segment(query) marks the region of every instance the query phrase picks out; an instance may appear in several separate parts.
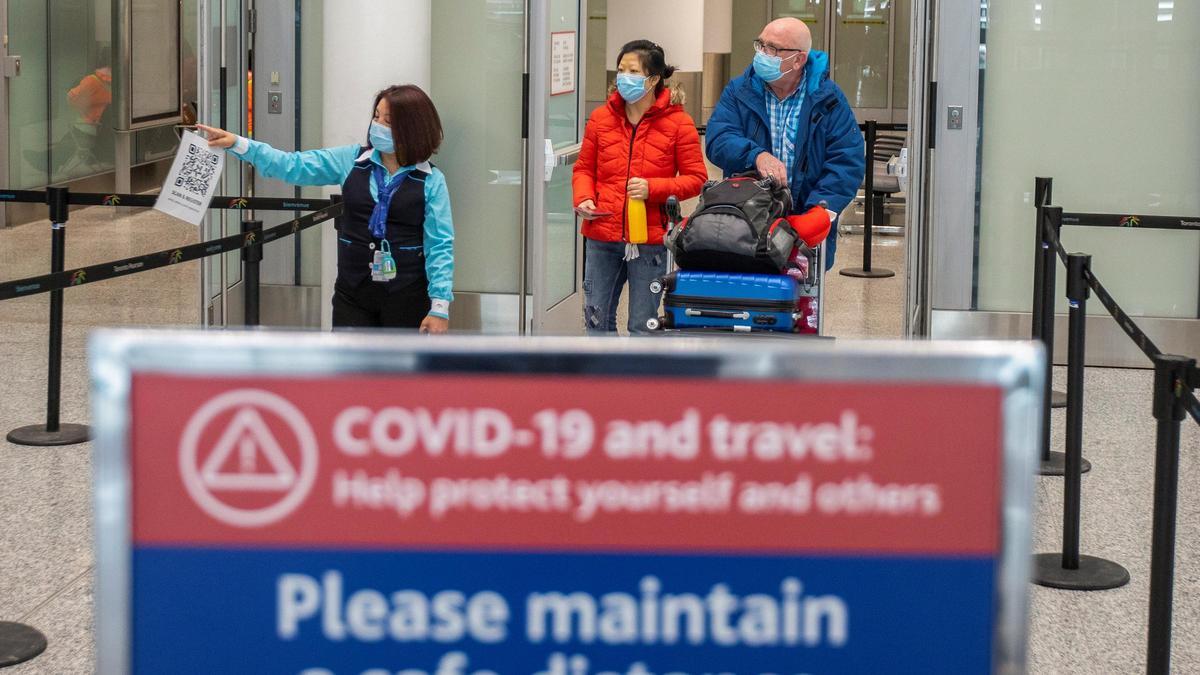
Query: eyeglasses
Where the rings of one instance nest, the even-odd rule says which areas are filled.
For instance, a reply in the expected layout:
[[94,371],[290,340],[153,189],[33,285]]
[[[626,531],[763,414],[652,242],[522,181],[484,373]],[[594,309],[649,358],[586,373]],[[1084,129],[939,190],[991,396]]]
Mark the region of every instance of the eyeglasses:
[[801,53],[806,51],[802,49],[786,48],[765,44],[761,39],[754,39],[753,46],[755,51],[770,56],[778,56],[784,52],[796,52]]

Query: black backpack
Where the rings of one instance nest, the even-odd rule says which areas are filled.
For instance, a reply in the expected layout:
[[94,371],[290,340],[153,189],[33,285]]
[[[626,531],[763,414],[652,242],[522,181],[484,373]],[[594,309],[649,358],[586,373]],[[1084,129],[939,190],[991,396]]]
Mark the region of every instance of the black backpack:
[[758,179],[756,174],[748,174],[706,184],[695,212],[668,233],[667,243],[680,269],[726,272],[780,274],[785,268],[798,239],[786,217],[791,211],[791,196],[788,187],[769,179]]

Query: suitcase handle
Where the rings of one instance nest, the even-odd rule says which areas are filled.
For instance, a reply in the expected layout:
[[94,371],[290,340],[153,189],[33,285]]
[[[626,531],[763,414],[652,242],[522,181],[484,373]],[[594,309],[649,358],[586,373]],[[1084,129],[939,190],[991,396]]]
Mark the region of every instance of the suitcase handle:
[[746,320],[750,319],[750,312],[740,312],[713,310],[701,310],[689,308],[685,310],[685,316]]

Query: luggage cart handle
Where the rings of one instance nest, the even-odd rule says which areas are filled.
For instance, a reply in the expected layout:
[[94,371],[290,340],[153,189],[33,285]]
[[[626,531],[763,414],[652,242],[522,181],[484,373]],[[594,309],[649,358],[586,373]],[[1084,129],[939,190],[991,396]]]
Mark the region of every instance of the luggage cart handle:
[[701,310],[689,308],[685,310],[685,315],[692,317],[697,317],[720,318],[727,319],[750,320],[750,312],[738,312],[715,310]]

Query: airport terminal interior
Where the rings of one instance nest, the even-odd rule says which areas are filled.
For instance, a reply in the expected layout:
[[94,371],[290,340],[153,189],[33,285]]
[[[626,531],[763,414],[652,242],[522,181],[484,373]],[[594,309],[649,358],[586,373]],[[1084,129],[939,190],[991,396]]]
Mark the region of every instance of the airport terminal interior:
[[[0,434],[54,419],[96,427],[99,373],[88,341],[103,328],[186,329],[221,335],[331,335],[339,237],[330,221],[268,239],[250,275],[239,244],[218,254],[184,253],[241,233],[250,219],[267,230],[340,204],[341,185],[300,186],[267,176],[228,153],[209,193],[248,201],[207,209],[195,224],[129,198],[160,193],[194,124],[218,127],[287,152],[367,143],[375,93],[393,84],[415,84],[430,95],[445,134],[432,163],[443,174],[453,210],[454,269],[448,333],[483,344],[571,337],[599,352],[693,344],[680,328],[629,336],[630,287],[617,303],[617,335],[585,338],[586,249],[572,176],[588,149],[588,119],[624,94],[617,88],[620,47],[640,38],[660,45],[698,131],[709,181],[729,178],[713,160],[729,81],[758,73],[764,27],[786,17],[803,21],[811,35],[806,69],[822,62],[865,141],[863,182],[832,220],[822,255],[836,244],[832,268],[815,269],[816,335],[740,330],[702,334],[717,352],[750,355],[779,348],[798,359],[879,344],[897,352],[982,340],[1050,346],[1054,363],[1039,362],[1031,397],[1004,407],[1006,416],[1030,412],[1022,452],[1033,471],[1025,528],[997,533],[998,546],[1031,537],[1028,553],[1094,556],[1125,568],[1128,579],[1082,591],[1038,582],[1041,561],[1025,570],[1017,596],[993,597],[997,605],[1029,603],[1015,628],[988,602],[993,653],[980,670],[920,611],[893,625],[922,643],[917,661],[838,660],[812,648],[744,662],[778,664],[747,672],[1109,673],[1200,672],[1200,427],[1196,365],[1165,385],[1150,352],[1200,358],[1200,64],[1200,4],[1175,0],[22,0],[0,1],[0,362]],[[105,630],[95,602],[107,577],[96,572],[106,546],[100,536],[99,438],[62,445],[31,445],[11,438],[0,442],[0,671],[16,675],[135,671],[138,662],[105,660],[106,641],[131,631]],[[1152,647],[1164,541],[1152,542],[1169,507],[1174,561],[1165,653]],[[392,663],[280,672],[424,673],[393,643]],[[34,628],[45,637],[44,651],[17,659],[4,621]],[[947,445],[969,436],[965,423],[947,414],[919,434]],[[1039,462],[1044,451],[1072,453],[1072,441],[1090,467],[1081,476]],[[903,596],[916,607],[949,607],[972,599],[909,588]],[[1177,449],[1163,451],[1162,405],[1175,400]],[[655,648],[628,648],[611,668],[664,659]],[[76,201],[52,223],[46,195],[63,186]],[[113,278],[42,277],[109,262]],[[896,380],[885,361],[876,372],[847,378]],[[183,261],[138,267],[175,249]],[[701,197],[682,198],[681,216],[696,213]],[[604,672],[548,664],[546,673]],[[51,320],[53,295],[61,296],[61,323]],[[678,644],[683,664],[705,664]],[[895,417],[918,406],[896,399]],[[1165,470],[1178,488],[1160,493]],[[231,596],[221,615],[243,611]],[[811,400],[789,400],[800,416]],[[852,639],[835,652],[861,650]],[[210,650],[224,649],[214,630]]]

